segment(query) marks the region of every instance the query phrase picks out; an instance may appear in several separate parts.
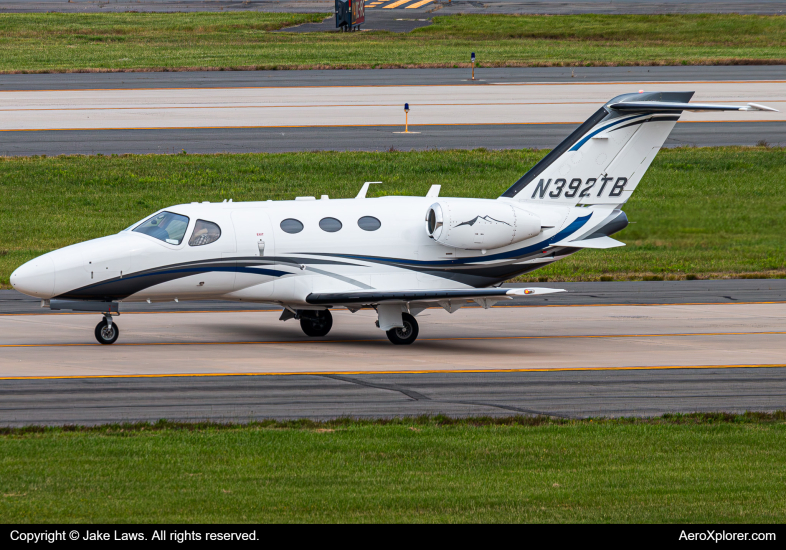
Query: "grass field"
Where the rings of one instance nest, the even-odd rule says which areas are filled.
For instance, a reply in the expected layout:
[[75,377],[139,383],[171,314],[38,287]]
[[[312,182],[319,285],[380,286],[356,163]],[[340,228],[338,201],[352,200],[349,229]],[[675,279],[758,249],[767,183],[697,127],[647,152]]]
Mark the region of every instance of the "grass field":
[[239,13],[198,13],[12,14],[0,15],[0,72],[47,72],[85,70],[169,70],[187,68],[223,68],[227,69],[405,67],[441,67],[468,66],[470,52],[476,52],[481,66],[552,66],[765,63],[786,63],[786,16],[724,15],[586,15],[554,16],[472,15],[435,17],[433,25],[404,34],[384,32],[338,33],[283,33],[274,31],[286,26],[323,19],[326,15],[243,12]]
[[786,429],[783,414],[746,416],[696,415],[648,420],[553,421],[535,418],[449,420],[437,417],[384,422],[276,423],[229,427],[119,426],[82,430],[6,430],[0,439],[0,515],[5,523],[28,522],[163,522],[606,522],[783,523],[786,519]]
[[[163,207],[195,201],[291,199],[296,196],[329,194],[332,198],[353,197],[364,181],[384,181],[383,185],[372,186],[369,196],[388,194],[424,195],[432,183],[442,185],[442,196],[496,198],[547,151],[452,151],[361,153],[328,152],[287,154],[99,156],[0,158],[0,284],[7,286],[12,270],[37,255],[73,243],[117,232]],[[676,278],[697,277],[786,276],[786,148],[684,148],[662,150],[625,208],[632,225],[615,236],[629,246],[604,251],[586,250],[532,275],[553,280],[597,280],[603,276],[618,279],[652,277]]]

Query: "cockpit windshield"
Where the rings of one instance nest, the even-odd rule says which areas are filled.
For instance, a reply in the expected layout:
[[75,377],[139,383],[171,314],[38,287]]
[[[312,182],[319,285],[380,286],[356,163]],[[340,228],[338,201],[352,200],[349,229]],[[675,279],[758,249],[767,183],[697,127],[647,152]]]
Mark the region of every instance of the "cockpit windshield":
[[161,212],[146,220],[132,231],[145,234],[173,245],[179,245],[183,239],[189,224],[189,218],[185,216],[168,212]]

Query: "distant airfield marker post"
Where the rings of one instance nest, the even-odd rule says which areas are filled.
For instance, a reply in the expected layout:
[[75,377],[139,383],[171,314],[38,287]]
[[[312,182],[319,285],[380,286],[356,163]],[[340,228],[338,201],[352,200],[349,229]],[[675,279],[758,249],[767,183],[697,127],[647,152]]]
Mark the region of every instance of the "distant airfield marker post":
[[475,68],[475,54],[473,51],[471,54],[472,75],[472,80],[475,80],[474,72]]
[[404,107],[405,117],[405,130],[402,132],[395,132],[393,133],[402,134],[418,134],[421,132],[410,132],[408,129],[408,122],[409,104],[405,103]]

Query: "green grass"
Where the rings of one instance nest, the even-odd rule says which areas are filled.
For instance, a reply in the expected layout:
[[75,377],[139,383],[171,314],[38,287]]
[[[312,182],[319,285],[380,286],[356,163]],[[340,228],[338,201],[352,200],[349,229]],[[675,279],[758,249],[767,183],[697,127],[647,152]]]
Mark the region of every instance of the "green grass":
[[435,17],[433,25],[407,33],[372,32],[350,33],[291,33],[271,32],[283,27],[323,19],[322,14],[200,13],[10,14],[0,15],[0,72],[40,72],[84,70],[169,70],[185,68],[253,68],[448,67],[468,65],[470,52],[476,52],[481,66],[552,66],[767,63],[786,63],[786,16],[724,15],[587,15],[556,16],[466,15]]
[[[451,151],[360,153],[329,152],[276,154],[29,157],[0,159],[0,284],[7,286],[11,271],[26,261],[55,248],[117,232],[162,207],[195,201],[290,199],[300,195],[354,197],[363,181],[384,181],[383,185],[372,186],[369,195],[424,195],[432,184],[442,184],[442,196],[496,198],[547,151]],[[625,209],[633,224],[615,237],[629,245],[605,251],[586,250],[533,274],[555,280],[596,280],[602,277],[624,278],[669,277],[785,276],[786,272],[786,149],[782,148],[681,148],[661,151]]]
[[61,429],[7,430],[0,437],[0,515],[4,522],[146,522],[169,523],[194,522],[608,522],[783,523],[786,519],[786,430],[783,412],[773,415],[695,415],[648,420],[553,421],[527,418],[450,420],[441,417],[371,422],[342,420],[324,424],[310,422],[266,423],[238,426],[137,425],[78,430]]

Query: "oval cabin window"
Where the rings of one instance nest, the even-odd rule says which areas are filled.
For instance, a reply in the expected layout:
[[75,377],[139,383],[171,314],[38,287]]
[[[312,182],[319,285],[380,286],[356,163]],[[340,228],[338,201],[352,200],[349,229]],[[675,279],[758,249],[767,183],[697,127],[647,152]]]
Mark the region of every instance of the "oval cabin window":
[[362,230],[369,231],[374,231],[378,230],[381,226],[381,222],[377,218],[370,216],[363,216],[358,221],[358,225]]
[[218,225],[212,222],[198,219],[195,224],[193,232],[188,244],[191,246],[200,246],[209,244],[218,240],[221,235],[221,231]]
[[334,218],[327,217],[322,219],[319,223],[319,227],[323,230],[327,232],[336,232],[338,231],[343,227],[340,221]]
[[302,223],[295,219],[284,219],[280,224],[281,229],[287,233],[294,234],[298,233],[302,231],[304,227]]

